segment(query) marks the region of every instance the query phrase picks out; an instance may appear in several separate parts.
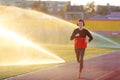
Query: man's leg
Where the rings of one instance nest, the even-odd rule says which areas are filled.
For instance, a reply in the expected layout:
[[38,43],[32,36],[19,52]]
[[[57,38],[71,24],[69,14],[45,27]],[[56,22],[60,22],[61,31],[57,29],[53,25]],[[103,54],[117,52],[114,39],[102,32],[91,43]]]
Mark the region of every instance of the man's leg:
[[77,61],[78,62],[80,63],[80,49],[75,49],[75,50]]
[[79,69],[78,78],[79,80],[81,78],[81,74],[83,67],[83,59],[85,50],[86,49],[82,48],[78,51],[80,51],[80,56],[79,54],[80,58],[80,65]]
[[80,74],[82,72],[83,66],[83,61],[85,50],[86,49],[82,48],[80,50]]

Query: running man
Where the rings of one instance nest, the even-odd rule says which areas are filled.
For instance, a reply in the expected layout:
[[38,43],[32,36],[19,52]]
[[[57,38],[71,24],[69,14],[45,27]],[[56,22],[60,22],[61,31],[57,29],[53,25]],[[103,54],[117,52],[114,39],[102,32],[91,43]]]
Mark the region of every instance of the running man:
[[[77,60],[78,63],[80,63],[79,73],[78,74],[78,78],[80,79],[83,66],[83,59],[85,51],[85,50],[87,47],[87,43],[91,42],[91,41],[93,38],[91,34],[88,30],[84,28],[85,25],[84,20],[80,19],[77,24],[78,28],[75,29],[72,34],[70,40],[73,40],[74,38],[74,46]],[[88,36],[88,39],[85,37]]]

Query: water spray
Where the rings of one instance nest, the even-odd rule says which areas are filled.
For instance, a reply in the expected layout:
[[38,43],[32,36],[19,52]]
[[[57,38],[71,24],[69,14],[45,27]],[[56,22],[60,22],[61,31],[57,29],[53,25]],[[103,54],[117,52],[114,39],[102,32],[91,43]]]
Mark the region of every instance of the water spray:
[[0,36],[6,37],[6,38],[15,40],[16,41],[24,45],[29,46],[43,53],[56,59],[57,60],[50,62],[53,63],[61,63],[65,62],[65,61],[51,52],[50,52],[39,45],[39,46],[36,44],[32,42],[21,36],[16,34],[17,33],[11,32],[11,31],[6,29],[1,26],[0,27]]

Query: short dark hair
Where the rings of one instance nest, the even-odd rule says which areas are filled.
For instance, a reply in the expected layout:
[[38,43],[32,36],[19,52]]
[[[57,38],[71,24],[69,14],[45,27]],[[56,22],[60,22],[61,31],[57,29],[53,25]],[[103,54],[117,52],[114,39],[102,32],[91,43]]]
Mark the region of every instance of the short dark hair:
[[[83,26],[85,26],[85,24],[84,20],[80,19],[77,21],[79,22],[83,22]],[[78,25],[78,24],[77,22],[77,27]]]

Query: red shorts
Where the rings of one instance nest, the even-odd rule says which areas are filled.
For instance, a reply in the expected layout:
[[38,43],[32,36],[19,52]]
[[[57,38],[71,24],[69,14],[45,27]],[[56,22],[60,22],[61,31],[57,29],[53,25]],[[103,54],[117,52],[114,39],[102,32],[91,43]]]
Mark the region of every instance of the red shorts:
[[77,48],[86,48],[87,46],[86,38],[74,38],[74,47]]

